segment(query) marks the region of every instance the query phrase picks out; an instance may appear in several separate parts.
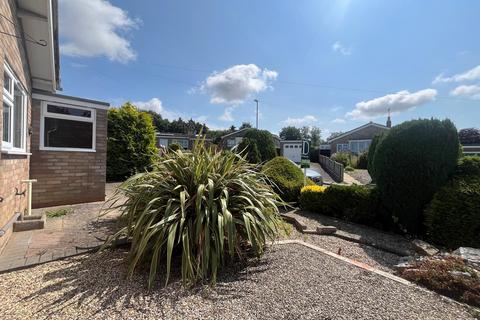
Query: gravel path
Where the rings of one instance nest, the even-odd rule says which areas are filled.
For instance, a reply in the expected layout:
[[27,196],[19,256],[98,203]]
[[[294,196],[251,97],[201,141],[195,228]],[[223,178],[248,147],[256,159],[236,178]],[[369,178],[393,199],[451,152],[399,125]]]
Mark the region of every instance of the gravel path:
[[[338,253],[339,248],[342,255],[392,273],[395,271],[391,268],[398,263],[400,256],[395,254],[376,249],[370,246],[356,243],[331,236],[309,235],[303,234],[294,229],[289,238],[295,238],[310,242],[332,252]],[[385,246],[399,249],[413,253],[410,242],[405,238],[395,234],[386,233],[376,229],[356,224],[350,223],[330,217],[319,214],[306,211],[298,211],[288,214],[293,216],[308,226],[308,229],[316,229],[317,226],[324,225],[335,226],[338,228],[337,233],[364,240],[373,243],[380,243]]]
[[165,288],[160,284],[149,293],[145,288],[145,274],[136,274],[131,281],[125,280],[124,252],[118,251],[77,257],[7,274],[0,275],[0,314],[6,319],[221,319],[473,319],[467,309],[440,298],[435,294],[401,284],[350,265],[300,245],[293,244],[275,246],[260,260],[251,261],[248,268],[229,269],[221,275],[215,288],[204,286],[189,290],[182,288],[178,279]]
[[353,171],[346,172],[346,173],[362,184],[368,184],[372,182],[372,180],[368,172],[368,170],[356,169]]

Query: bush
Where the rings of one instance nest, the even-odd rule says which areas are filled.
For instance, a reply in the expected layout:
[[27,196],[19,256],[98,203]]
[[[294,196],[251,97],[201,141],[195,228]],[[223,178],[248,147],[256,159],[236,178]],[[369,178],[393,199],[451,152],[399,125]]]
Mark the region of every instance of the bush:
[[114,208],[122,197],[126,197],[126,202],[119,206],[127,224],[113,238],[125,235],[132,238],[128,271],[130,278],[143,261],[149,263],[149,288],[154,283],[159,263],[166,263],[167,284],[171,268],[172,256],[181,255],[181,275],[185,284],[192,284],[205,280],[215,283],[218,270],[226,262],[235,258],[245,256],[249,251],[257,256],[262,254],[268,238],[274,239],[280,219],[277,207],[278,197],[267,182],[267,177],[237,154],[216,151],[197,142],[192,152],[185,153],[180,151],[175,154],[167,154],[158,163],[154,171],[136,175],[121,185],[111,203]]
[[459,163],[456,169],[456,175],[459,176],[469,177],[473,177],[475,176],[480,177],[480,156],[465,156],[467,157],[462,157],[459,161]]
[[425,211],[425,222],[427,230],[427,235],[431,241],[449,248],[455,249],[461,246],[473,247],[480,248],[480,176],[458,176],[452,180],[449,184],[438,191]]
[[276,150],[274,141],[271,133],[266,130],[250,129],[245,132],[244,138],[248,138],[256,143],[260,156],[261,161],[264,162],[268,161],[276,157]]
[[435,192],[445,184],[454,172],[459,154],[459,144],[457,131],[453,123],[449,120],[433,120],[415,120],[406,122],[394,127],[381,139],[376,147],[373,161],[374,169],[374,177],[379,190],[381,199],[384,206],[389,211],[401,230],[413,234],[421,234],[424,230],[423,225],[424,221],[423,212],[426,206],[431,200]]
[[342,164],[345,168],[346,167],[350,164],[350,157],[349,153],[345,152],[336,152],[338,153],[334,153],[331,157],[331,159],[337,162]]
[[356,168],[359,169],[367,169],[368,163],[368,151],[366,151],[362,153],[358,156],[357,164]]
[[347,172],[351,172],[355,170],[354,168],[349,165],[347,166],[343,169]]
[[108,127],[107,150],[107,167],[106,172],[108,181],[121,181],[131,176],[136,173],[151,169],[158,154],[158,150],[156,147],[155,132],[151,116],[147,113],[138,111],[132,104],[127,103],[120,108],[113,108],[108,110]]
[[253,164],[257,164],[261,162],[260,156],[259,152],[258,147],[255,141],[248,138],[243,138],[241,142],[238,146],[236,150],[246,157],[247,161]]
[[376,135],[372,140],[371,144],[370,144],[367,156],[367,169],[372,179],[372,181],[375,181],[375,170],[373,162],[375,153],[378,145],[381,140],[384,136],[384,132],[380,134]]
[[182,150],[183,149],[181,145],[177,143],[171,143],[173,144],[169,144],[168,149],[169,151],[174,152],[180,150]]
[[333,185],[325,189],[303,188],[301,192],[300,203],[303,209],[343,219],[345,220],[368,225],[378,225],[378,221],[376,220],[377,204],[375,189],[370,188],[363,186],[354,185],[350,186]]
[[280,156],[269,161],[263,166],[262,170],[269,178],[273,183],[274,188],[283,200],[289,202],[297,202],[299,197],[301,188],[304,186],[304,176],[300,168],[299,168],[289,160]]

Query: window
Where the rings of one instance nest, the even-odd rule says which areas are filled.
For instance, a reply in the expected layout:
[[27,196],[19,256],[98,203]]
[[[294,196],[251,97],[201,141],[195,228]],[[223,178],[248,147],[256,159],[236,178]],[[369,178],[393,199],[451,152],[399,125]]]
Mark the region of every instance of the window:
[[26,152],[26,129],[27,101],[26,94],[21,85],[14,75],[9,66],[5,64],[4,67],[3,103],[3,113],[2,122],[3,126],[2,141],[2,151],[11,152]]
[[188,149],[189,145],[189,143],[188,139],[172,139],[170,143],[171,144],[175,143],[181,145],[183,149]]
[[95,110],[87,108],[62,104],[58,103],[42,102],[41,133],[40,150],[63,151],[76,151],[95,152],[95,139],[96,127],[95,123],[96,115]]
[[353,141],[349,141],[349,147],[351,152],[358,154],[362,153],[368,150],[369,147],[371,143],[371,140],[351,140]]
[[228,139],[227,142],[227,147],[230,148],[234,147],[236,144],[236,143],[235,139]]
[[337,152],[345,152],[349,151],[349,145],[347,144],[337,144]]

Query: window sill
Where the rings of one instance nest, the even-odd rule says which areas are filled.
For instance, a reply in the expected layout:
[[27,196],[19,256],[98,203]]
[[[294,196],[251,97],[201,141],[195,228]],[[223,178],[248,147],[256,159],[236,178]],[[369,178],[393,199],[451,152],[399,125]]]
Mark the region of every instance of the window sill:
[[29,152],[16,150],[2,149],[1,152],[2,154],[15,155],[22,155],[29,156],[33,154]]
[[40,147],[39,149],[40,151],[57,152],[79,152],[94,153],[97,151],[94,149],[89,149],[71,148],[58,148],[44,147]]

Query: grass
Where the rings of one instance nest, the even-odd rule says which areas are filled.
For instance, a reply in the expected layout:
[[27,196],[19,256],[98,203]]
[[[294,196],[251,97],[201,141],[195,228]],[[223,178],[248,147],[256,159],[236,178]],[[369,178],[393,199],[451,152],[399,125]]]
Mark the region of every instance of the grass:
[[74,212],[74,209],[70,207],[63,207],[65,208],[60,208],[47,211],[46,212],[47,217],[50,218],[54,218],[64,216],[68,214],[70,214]]

